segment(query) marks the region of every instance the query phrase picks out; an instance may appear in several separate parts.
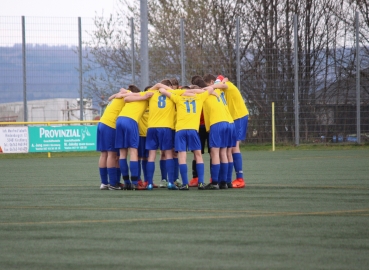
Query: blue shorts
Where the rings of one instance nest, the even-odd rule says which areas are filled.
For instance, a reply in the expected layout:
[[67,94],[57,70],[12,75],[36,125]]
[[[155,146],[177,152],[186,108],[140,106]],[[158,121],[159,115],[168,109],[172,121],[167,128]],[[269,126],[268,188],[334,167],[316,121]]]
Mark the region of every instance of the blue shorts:
[[96,145],[97,147],[97,151],[114,151],[119,152],[119,149],[115,148],[115,146],[116,130],[100,122],[99,121],[97,128],[97,141]]
[[134,148],[138,149],[139,140],[139,136],[138,125],[136,121],[128,117],[121,116],[117,118],[116,127],[116,132],[115,147],[119,149],[126,148]]
[[158,150],[156,149],[165,150],[169,150],[174,148],[173,135],[173,130],[169,128],[148,128],[146,140],[146,149],[149,150]]
[[227,122],[219,122],[210,126],[209,135],[209,147],[212,148],[226,148],[228,147],[229,135],[228,137],[229,131],[229,123]]
[[175,150],[181,152],[187,151],[187,150],[191,151],[196,150],[201,150],[201,143],[199,137],[199,136],[196,130],[181,130],[176,132],[175,139]]
[[237,140],[240,141],[245,140],[246,138],[248,123],[248,115],[241,118],[234,120],[236,130]]
[[229,123],[228,138],[228,146],[227,146],[228,148],[233,147],[235,147],[237,143],[237,139],[238,140],[235,128],[235,124],[233,123]]
[[146,137],[140,136],[139,137],[138,157],[141,158],[148,158],[148,150],[146,150]]

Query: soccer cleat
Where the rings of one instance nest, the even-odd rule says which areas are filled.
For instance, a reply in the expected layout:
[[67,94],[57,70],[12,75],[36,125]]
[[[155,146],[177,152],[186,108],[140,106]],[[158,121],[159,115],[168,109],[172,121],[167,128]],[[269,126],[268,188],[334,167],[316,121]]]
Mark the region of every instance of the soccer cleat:
[[219,187],[219,189],[228,189],[228,186],[226,182],[220,182]]
[[131,190],[138,190],[138,186],[132,183],[130,189]]
[[245,179],[239,178],[238,178],[232,182],[233,189],[234,188],[244,188],[246,185],[245,181],[243,180]]
[[100,190],[109,190],[109,186],[110,185],[106,184],[101,183],[100,188]]
[[229,188],[233,188],[233,186],[232,182],[227,182],[228,189]]
[[187,184],[185,185],[181,185],[183,186],[179,187],[179,190],[189,190],[189,186]]
[[170,183],[169,182],[167,186],[168,190],[178,190],[178,187],[174,184]]
[[191,181],[190,179],[189,186],[190,187],[197,187],[198,185],[198,178],[196,177],[197,178],[193,178]]
[[123,191],[124,187],[124,184],[122,183],[118,183],[118,184],[121,188]]
[[122,187],[121,186],[117,184],[117,185],[114,186],[110,185],[109,186],[109,190],[122,190]]
[[153,183],[152,186],[153,184],[153,188],[158,188],[158,185],[157,185]]
[[205,190],[205,184],[203,183],[198,183],[198,186],[197,186],[199,190]]
[[147,185],[146,189],[149,190],[153,190],[153,186],[154,185],[150,184],[148,185]]
[[128,185],[124,185],[123,190],[131,190],[131,184],[126,184]]
[[147,182],[138,181],[137,190],[146,190],[147,184]]
[[182,185],[179,179],[177,179],[174,183],[177,187],[181,187]]
[[162,180],[161,181],[159,187],[162,188],[166,188],[168,186],[168,182],[164,179]]
[[219,185],[218,184],[214,185],[211,183],[209,183],[209,184],[205,186],[205,190],[219,190]]

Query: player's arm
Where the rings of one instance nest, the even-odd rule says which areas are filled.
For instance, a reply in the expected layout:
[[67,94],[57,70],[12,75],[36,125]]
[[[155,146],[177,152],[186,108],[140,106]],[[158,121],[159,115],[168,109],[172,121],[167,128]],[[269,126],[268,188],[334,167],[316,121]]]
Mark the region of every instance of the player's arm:
[[152,92],[147,92],[143,95],[142,95],[138,93],[137,94],[139,95],[135,95],[133,94],[129,95],[124,98],[125,102],[129,103],[130,102],[146,100],[150,98],[151,98],[154,93]]
[[109,101],[115,98],[123,98],[127,95],[131,94],[131,91],[127,90],[123,88],[121,88],[119,92],[112,95],[108,98],[108,102]]
[[159,92],[164,95],[168,97],[169,98],[170,98],[172,94],[170,94],[172,93],[166,90],[168,89],[163,88],[159,88]]
[[211,85],[213,86],[210,86],[203,88],[204,91],[208,91],[209,93],[209,95],[213,95],[217,97],[218,99],[219,97],[219,96],[217,92],[214,92],[216,88],[219,88],[214,86],[216,85]]
[[158,89],[163,88],[167,90],[172,90],[172,88],[163,84],[159,83],[156,84],[152,87],[149,89],[156,90],[160,90]]

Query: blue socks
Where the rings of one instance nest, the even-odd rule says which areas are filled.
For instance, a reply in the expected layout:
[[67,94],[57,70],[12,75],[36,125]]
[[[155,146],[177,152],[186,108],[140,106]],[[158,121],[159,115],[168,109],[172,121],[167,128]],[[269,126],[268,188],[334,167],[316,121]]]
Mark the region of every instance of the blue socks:
[[153,177],[155,169],[155,162],[147,162],[146,168],[147,174],[148,185],[149,184],[153,184]]
[[187,168],[187,164],[179,164],[179,168],[182,180],[183,185],[188,185],[188,177]]
[[115,186],[116,185],[118,184],[117,178],[117,174],[116,169],[115,167],[111,168],[107,168],[107,170],[109,178],[110,184]]
[[160,160],[160,167],[162,180],[164,179],[168,180],[167,171],[166,160]]
[[231,163],[228,163],[228,168],[227,177],[227,181],[225,182],[230,183],[232,182],[233,168],[234,164],[233,166],[233,162],[229,162]]
[[99,168],[100,177],[101,181],[101,183],[107,185],[109,184],[108,179],[108,172],[106,167],[104,168]]
[[166,170],[168,174],[168,181],[173,184],[175,180],[174,177],[174,160],[172,159],[167,159],[166,162]]
[[233,156],[233,160],[234,166],[236,173],[236,178],[243,178],[242,163],[242,157],[241,153],[233,153],[232,156]]
[[196,168],[198,179],[198,183],[204,183],[204,163],[198,163],[196,164]]
[[212,182],[214,185],[218,184],[219,173],[220,169],[220,164],[212,164],[211,169],[211,174]]

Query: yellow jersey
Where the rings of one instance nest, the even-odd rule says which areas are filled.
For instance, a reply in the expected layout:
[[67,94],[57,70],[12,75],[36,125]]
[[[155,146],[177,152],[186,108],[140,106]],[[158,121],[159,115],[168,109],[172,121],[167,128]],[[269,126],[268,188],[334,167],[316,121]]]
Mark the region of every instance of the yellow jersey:
[[147,107],[147,108],[140,119],[139,119],[138,123],[139,131],[139,136],[144,137],[146,137],[147,133],[148,125],[149,107]]
[[177,117],[176,128],[175,126],[176,131],[183,130],[193,129],[199,131],[200,119],[201,113],[204,101],[206,100],[209,95],[208,91],[203,92],[205,93],[197,94],[194,96],[189,96],[177,95],[173,92],[170,98],[176,105],[177,111]]
[[215,89],[214,92],[218,93],[219,97],[219,98],[213,95],[209,95],[207,99],[205,101],[203,105],[203,108],[205,124],[206,130],[209,131],[211,126],[214,124],[221,122],[229,122],[230,118],[230,114],[228,114],[227,109],[226,110],[227,104],[224,95],[221,95],[221,91],[219,89]]
[[225,94],[225,98],[227,102],[229,111],[231,115],[234,120],[241,118],[248,115],[250,113],[249,112],[246,106],[243,98],[239,90],[233,83],[228,81],[229,82],[226,82],[228,89],[223,90]]
[[[148,100],[139,100],[141,101],[127,102],[126,103],[119,115],[120,116],[128,117],[134,120],[138,123],[140,118],[141,118],[148,106]],[[143,96],[147,93],[145,92],[140,92],[139,94],[142,96]]]
[[[148,90],[155,93],[150,99],[149,104],[150,111],[148,121],[148,128],[168,128],[175,129],[175,105],[173,101],[169,98],[162,94],[157,90]],[[173,94],[175,91],[175,94],[180,95],[186,91],[184,90],[167,90]]]
[[114,98],[114,99],[110,101],[110,102],[107,106],[100,120],[100,122],[110,127],[115,129],[116,127],[116,121],[119,114],[125,105],[125,102],[123,98]]

